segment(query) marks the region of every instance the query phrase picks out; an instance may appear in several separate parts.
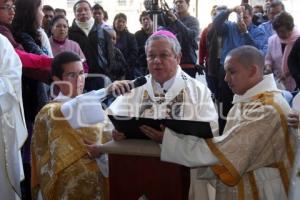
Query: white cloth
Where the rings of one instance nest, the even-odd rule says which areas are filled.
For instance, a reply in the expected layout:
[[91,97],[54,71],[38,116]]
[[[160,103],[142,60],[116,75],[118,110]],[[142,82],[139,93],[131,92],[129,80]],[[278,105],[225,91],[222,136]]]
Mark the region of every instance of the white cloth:
[[104,112],[102,108],[101,102],[107,94],[107,89],[99,89],[101,90],[93,91],[89,92],[78,96],[72,99],[65,96],[61,93],[53,100],[56,101],[64,102],[61,107],[61,111],[64,116],[68,121],[73,129],[75,129],[83,127],[87,127],[97,123],[103,122],[105,117]]
[[[293,170],[291,178],[289,196],[289,200],[299,200],[300,198],[300,175],[299,177],[300,171],[300,129],[298,126],[298,130],[297,147],[295,161]],[[293,109],[300,113],[300,93],[298,93],[295,97],[293,101]]]
[[94,18],[92,17],[87,21],[85,22],[81,22],[77,20],[75,20],[75,22],[82,31],[88,36],[88,35],[94,24]]
[[[139,117],[141,108],[146,106],[141,104],[144,97],[145,99],[145,91],[153,102],[153,112],[146,112],[143,117],[156,118],[163,118],[167,117],[166,111],[170,108],[166,106],[184,90],[183,104],[181,112],[180,119],[185,120],[205,121],[210,123],[214,133],[217,134],[218,130],[218,126],[217,121],[218,117],[213,103],[209,89],[197,80],[189,76],[178,67],[176,76],[171,79],[164,84],[163,87],[158,87],[151,75],[146,76],[147,82],[145,85],[134,89],[130,93],[123,96],[119,96],[108,108],[108,113],[116,115],[135,117]],[[191,170],[191,175],[190,196],[196,198],[208,199],[207,181],[196,180],[196,171]],[[154,96],[157,93],[161,93],[163,89],[168,91],[164,94],[165,100],[163,103],[159,102],[159,97]],[[195,141],[201,139],[196,137],[191,136]],[[168,135],[169,129],[165,129],[165,135]],[[163,142],[166,142],[165,137]],[[169,83],[173,83],[170,86]]]
[[[210,165],[219,164],[218,158],[212,153],[206,142],[202,139],[198,139],[188,136],[178,134],[171,130],[167,130],[164,136],[162,146],[161,159],[165,161],[181,164],[191,167],[212,166]],[[222,142],[233,133],[235,129],[239,129],[242,125],[233,123],[240,113],[238,113],[233,116],[233,109],[237,110],[239,103],[246,102],[251,102],[251,98],[261,93],[268,91],[278,93],[279,97],[281,91],[277,89],[273,75],[266,75],[262,81],[250,89],[243,95],[235,95],[233,100],[234,106],[231,111],[230,119],[227,122],[224,133],[222,136],[212,138],[214,143]],[[280,175],[277,169],[264,167],[254,170],[256,182],[257,181],[260,198],[265,199],[286,199],[285,191],[282,186]],[[198,174],[200,178],[208,178],[215,179],[214,175],[208,167],[207,170],[201,170],[203,174]],[[284,108],[285,115],[289,111],[289,107],[286,101],[282,97],[280,102],[276,102]],[[223,191],[217,191],[218,200],[223,198],[219,194]],[[221,184],[218,182],[217,187]],[[234,199],[236,198],[230,197]]]
[[47,55],[52,58],[53,58],[53,55],[51,45],[48,37],[44,30],[45,29],[39,28],[39,30],[41,34],[41,41],[42,47],[46,49],[47,51]]
[[27,132],[24,119],[21,88],[21,79],[22,67],[21,62],[10,43],[5,37],[0,34],[0,107],[0,182],[0,189],[1,199],[18,199],[21,197],[20,182],[24,177],[20,149],[27,137]]

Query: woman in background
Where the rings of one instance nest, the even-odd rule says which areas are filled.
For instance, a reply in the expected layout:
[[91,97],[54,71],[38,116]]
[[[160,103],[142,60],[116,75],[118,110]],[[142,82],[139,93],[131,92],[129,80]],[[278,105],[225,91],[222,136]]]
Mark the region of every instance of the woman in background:
[[[41,28],[43,16],[42,8],[42,4],[41,0],[16,0],[15,4],[16,8],[15,17],[12,23],[13,32],[15,37],[16,41],[21,44],[26,52],[35,54],[40,55],[47,55],[51,57],[52,53],[49,41],[46,35]],[[23,75],[22,78],[22,89],[24,108],[25,115],[25,119],[28,130],[28,137],[22,149],[22,157],[24,165],[25,177],[24,189],[27,197],[25,198],[30,199],[30,180],[31,176],[30,155],[30,145],[33,125],[36,115],[41,107],[45,105],[49,101],[50,97],[49,92],[49,86],[43,83],[27,77]]]
[[119,49],[120,49],[124,56],[126,60],[129,69],[128,70],[126,77],[126,79],[135,79],[134,70],[138,56],[138,48],[136,40],[134,35],[128,31],[127,26],[127,17],[124,13],[120,13],[115,16],[115,17],[113,21],[113,27],[117,34],[116,42],[115,46]]
[[85,60],[85,57],[78,43],[72,40],[68,39],[68,33],[69,27],[67,19],[63,16],[59,15],[53,18],[50,25],[51,29],[51,35],[50,39],[49,39],[53,54],[55,56],[60,53],[64,51],[71,51],[77,54],[83,60]]

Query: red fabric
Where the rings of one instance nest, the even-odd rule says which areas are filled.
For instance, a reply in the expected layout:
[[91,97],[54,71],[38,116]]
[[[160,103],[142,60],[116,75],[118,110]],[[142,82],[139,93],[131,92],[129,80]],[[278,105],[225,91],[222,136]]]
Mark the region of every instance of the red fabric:
[[52,61],[53,59],[49,57],[44,55],[40,55],[29,53],[26,52],[18,49],[15,49],[16,52],[20,58],[20,59],[22,63],[23,69],[22,71],[24,76],[31,78],[35,80],[41,81],[48,84],[51,82],[51,67]]
[[209,29],[210,31],[211,25],[210,23],[202,32],[200,39],[199,50],[199,64],[203,65],[207,62],[209,54],[208,56],[208,54],[207,41],[207,36]]
[[31,68],[36,69],[51,70],[52,58],[49,57],[45,55],[40,55],[29,53],[26,52],[18,49],[15,49],[16,52],[19,56],[21,60],[24,69],[25,68]]

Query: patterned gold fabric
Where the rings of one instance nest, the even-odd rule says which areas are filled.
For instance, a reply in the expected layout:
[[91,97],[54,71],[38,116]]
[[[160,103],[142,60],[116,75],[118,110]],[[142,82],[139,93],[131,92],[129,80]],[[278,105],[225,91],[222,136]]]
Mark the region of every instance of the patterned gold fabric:
[[182,118],[184,100],[186,94],[183,89],[180,91],[178,95],[174,97],[175,98],[168,102],[165,102],[165,95],[163,94],[158,94],[156,93],[154,94],[156,101],[153,101],[146,90],[144,92],[140,110],[139,111],[139,116],[144,117],[153,117],[155,111],[159,111],[159,108],[163,107],[164,105],[164,109],[160,109],[161,110],[165,111],[165,113],[161,113],[161,117],[162,116],[167,119],[178,119]]
[[44,200],[53,199],[104,199],[104,196],[109,192],[102,189],[106,186],[107,182],[101,174],[100,170],[95,160],[88,157],[83,141],[85,139],[96,142],[101,142],[102,134],[100,124],[90,127],[73,130],[60,111],[61,102],[52,102],[45,106],[39,113],[36,118],[32,140],[31,148],[32,158],[32,184],[33,190],[41,189],[42,195]]
[[[273,186],[279,183],[278,190],[284,190],[287,196],[287,193],[289,176],[293,162],[294,155],[293,152],[294,146],[293,141],[293,137],[288,128],[285,114],[282,109],[285,108],[282,103],[276,101],[276,96],[271,93],[263,93],[253,97],[252,101],[238,104],[233,107],[228,116],[230,120],[228,120],[224,133],[230,133],[225,139],[218,143],[214,142],[210,139],[207,143],[212,152],[217,156],[222,164],[211,166],[214,172],[221,181],[216,186],[217,194],[216,199],[265,199],[264,194],[259,192],[264,190],[263,186],[268,182]],[[286,197],[274,197],[274,199],[286,199]],[[235,142],[228,142],[234,140]]]

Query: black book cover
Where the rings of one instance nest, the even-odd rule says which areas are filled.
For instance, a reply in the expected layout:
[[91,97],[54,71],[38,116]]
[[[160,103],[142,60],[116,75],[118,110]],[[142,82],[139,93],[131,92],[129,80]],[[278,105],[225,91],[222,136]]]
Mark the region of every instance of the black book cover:
[[213,136],[209,122],[197,121],[186,120],[164,119],[156,119],[137,117],[119,116],[111,115],[107,115],[113,124],[116,130],[125,134],[127,139],[150,139],[138,128],[143,125],[147,125],[153,128],[160,130],[160,125],[162,124],[167,127],[178,133],[187,135],[191,135],[206,139],[207,138],[212,138]]

